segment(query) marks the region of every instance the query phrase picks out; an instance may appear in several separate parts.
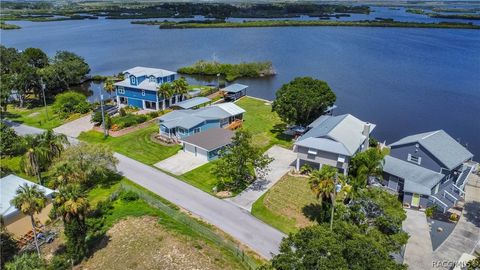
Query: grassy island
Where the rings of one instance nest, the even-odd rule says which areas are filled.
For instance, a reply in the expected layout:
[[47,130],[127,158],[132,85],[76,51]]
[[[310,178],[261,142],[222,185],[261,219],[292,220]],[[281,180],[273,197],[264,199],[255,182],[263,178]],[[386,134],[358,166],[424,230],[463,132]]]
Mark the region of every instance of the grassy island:
[[198,28],[235,28],[258,27],[274,27],[319,26],[327,26],[370,27],[393,27],[416,28],[453,28],[476,29],[480,29],[480,25],[474,25],[470,23],[444,22],[438,23],[399,22],[390,20],[370,21],[305,21],[283,20],[272,20],[270,21],[256,21],[234,22],[218,22],[214,23],[208,22],[174,22],[152,21],[131,21],[135,24],[159,25],[160,29],[175,29]]
[[253,78],[257,77],[270,76],[275,74],[271,62],[244,62],[237,64],[231,64],[221,63],[213,61],[208,61],[200,60],[192,65],[178,69],[177,72],[181,74],[196,75],[204,75],[215,76],[220,73],[228,81],[232,81],[238,78],[248,77]]
[[2,21],[0,23],[0,29],[7,30],[21,29],[21,27],[17,25],[12,24],[8,24]]

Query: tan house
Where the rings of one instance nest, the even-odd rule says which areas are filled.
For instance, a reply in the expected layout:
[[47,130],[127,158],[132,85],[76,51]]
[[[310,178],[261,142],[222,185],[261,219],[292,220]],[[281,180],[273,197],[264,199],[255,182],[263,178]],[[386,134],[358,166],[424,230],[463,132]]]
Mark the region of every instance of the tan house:
[[38,186],[40,190],[43,190],[48,199],[47,205],[40,214],[34,216],[36,220],[43,224],[49,219],[48,216],[52,207],[51,199],[54,192],[54,190],[45,187],[29,181],[15,175],[9,175],[0,179],[0,215],[3,216],[5,225],[7,230],[19,238],[28,233],[32,228],[30,217],[24,215],[11,204],[11,200],[16,196],[16,192],[19,186],[21,186],[25,184]]

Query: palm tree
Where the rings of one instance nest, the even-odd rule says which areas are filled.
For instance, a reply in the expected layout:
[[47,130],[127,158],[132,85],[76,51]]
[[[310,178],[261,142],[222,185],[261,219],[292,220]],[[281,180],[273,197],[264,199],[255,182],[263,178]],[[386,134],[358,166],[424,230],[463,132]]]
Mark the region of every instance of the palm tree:
[[68,185],[61,186],[57,195],[54,200],[55,209],[57,214],[61,215],[64,224],[67,241],[67,252],[73,256],[74,261],[78,261],[84,257],[86,253],[86,245],[85,240],[87,229],[85,222],[85,220],[89,205],[85,192],[79,184],[66,184]]
[[[312,172],[309,181],[311,189],[319,200],[321,205],[324,201],[330,200],[332,206],[331,211],[330,223],[330,227],[332,230],[333,223],[333,219],[335,203],[336,200],[345,200],[349,193],[351,188],[345,181],[345,177],[343,174],[339,174],[336,168],[324,164],[320,170],[316,170]],[[340,185],[340,190],[337,190],[337,185]]]
[[166,106],[165,101],[173,96],[173,88],[171,83],[163,83],[156,89],[158,89],[158,93],[159,95],[163,100],[162,106],[162,110],[166,110]]
[[49,151],[42,142],[40,135],[27,135],[24,140],[26,145],[26,152],[23,156],[20,162],[20,166],[24,172],[28,175],[33,175],[37,176],[38,182],[43,185],[43,182],[41,176],[41,171],[45,164],[48,158],[48,153]]
[[174,81],[172,85],[175,93],[181,95],[182,97],[187,94],[188,94],[188,83],[187,83],[185,78],[183,77],[182,77],[179,79]]
[[383,171],[383,166],[385,153],[384,153],[378,148],[371,148],[363,152],[356,154],[352,159],[350,163],[350,168],[349,170],[352,177],[351,179],[352,185],[355,191],[362,188],[366,187],[369,177],[382,177]]
[[41,137],[41,142],[48,151],[47,154],[47,160],[50,161],[57,157],[59,157],[65,148],[64,146],[69,144],[69,142],[67,138],[64,134],[55,134],[52,130],[48,130],[42,134]]
[[37,185],[29,185],[25,183],[25,184],[19,187],[16,192],[16,195],[11,202],[15,207],[25,215],[30,216],[32,226],[32,230],[34,235],[34,240],[38,255],[40,256],[40,250],[38,245],[36,229],[34,215],[40,213],[45,206],[47,199],[43,190],[39,189]]
[[111,94],[115,89],[114,82],[114,80],[110,77],[108,77],[105,82],[104,85],[104,89]]

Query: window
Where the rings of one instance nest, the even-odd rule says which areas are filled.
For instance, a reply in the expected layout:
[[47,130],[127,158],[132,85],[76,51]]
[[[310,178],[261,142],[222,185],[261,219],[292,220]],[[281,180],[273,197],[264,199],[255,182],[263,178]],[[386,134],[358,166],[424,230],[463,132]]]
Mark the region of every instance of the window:
[[122,104],[127,105],[128,103],[128,99],[124,97],[120,97],[119,100],[121,105]]
[[149,101],[145,101],[145,108],[148,109],[156,109],[156,103],[154,102]]
[[125,90],[124,87],[118,87],[117,90],[118,94],[125,94]]
[[141,96],[145,96],[145,90],[142,90],[141,94],[143,95]]
[[130,75],[130,82],[132,85],[136,85],[136,77],[132,75],[131,77]]
[[339,155],[337,159],[338,162],[345,163],[345,161],[346,157],[343,155]]
[[187,132],[187,130],[183,128],[179,127],[178,130],[179,133],[182,134],[186,134]]
[[149,79],[150,82],[155,82],[156,81],[154,76],[150,76]]
[[416,156],[409,154],[408,155],[407,161],[408,160],[410,162],[415,163],[419,165],[421,164],[421,157]]
[[317,155],[317,150],[313,149],[308,149],[308,154],[313,155]]
[[195,133],[199,133],[200,132],[200,128],[196,128],[192,131]]

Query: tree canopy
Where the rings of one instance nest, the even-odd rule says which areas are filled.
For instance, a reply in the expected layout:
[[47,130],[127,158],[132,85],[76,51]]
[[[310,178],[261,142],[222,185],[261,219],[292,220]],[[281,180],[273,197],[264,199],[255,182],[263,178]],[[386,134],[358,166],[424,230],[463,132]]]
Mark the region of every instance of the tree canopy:
[[67,117],[74,113],[81,113],[79,114],[87,113],[91,108],[91,104],[87,100],[85,95],[73,91],[69,91],[57,95],[54,102],[53,107],[54,111],[62,117],[66,118]]
[[269,170],[269,164],[274,160],[263,153],[260,148],[256,147],[252,144],[252,134],[246,130],[238,130],[232,140],[232,144],[222,151],[221,151],[219,160],[215,164],[213,172],[220,180],[218,187],[219,189],[236,190],[241,190],[250,183],[257,177],[262,178]]
[[282,86],[276,93],[276,98],[271,109],[276,112],[285,123],[306,126],[323,114],[329,106],[333,105],[336,99],[335,95],[326,82],[308,77],[299,77]]

